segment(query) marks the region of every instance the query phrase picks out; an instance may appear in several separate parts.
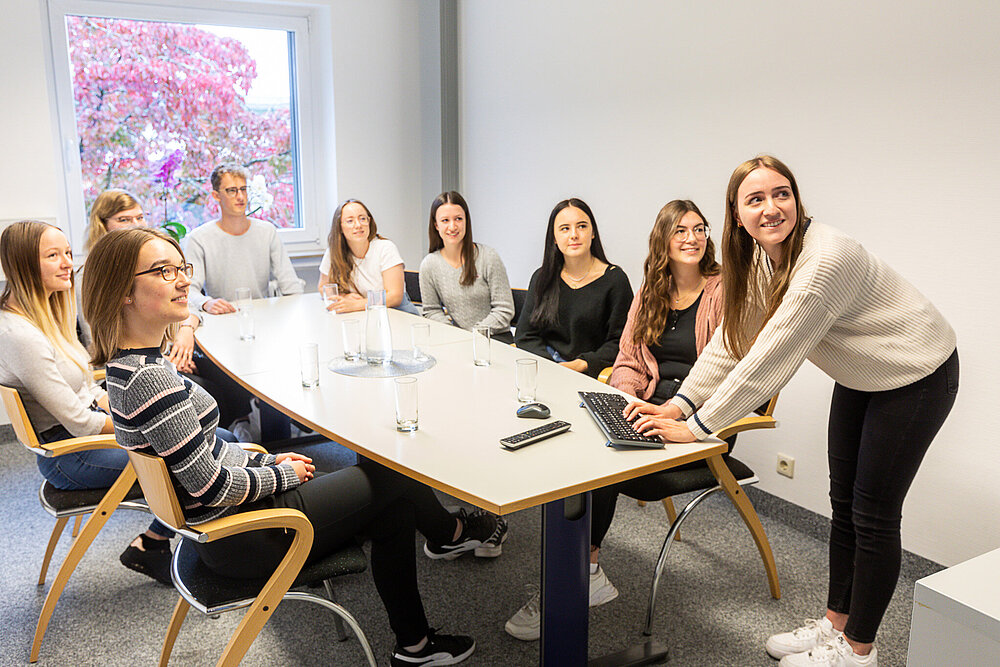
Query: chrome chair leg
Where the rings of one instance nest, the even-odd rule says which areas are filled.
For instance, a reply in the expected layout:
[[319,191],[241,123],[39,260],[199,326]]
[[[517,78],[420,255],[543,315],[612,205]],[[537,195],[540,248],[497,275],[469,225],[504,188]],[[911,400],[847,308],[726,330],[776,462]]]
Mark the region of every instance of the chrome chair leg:
[[[335,614],[334,619],[335,627],[338,640],[342,642],[347,640],[349,637],[346,632],[341,618],[339,614]],[[333,584],[331,580],[324,580],[323,583],[327,596],[331,602],[337,603],[337,600]]]
[[318,596],[298,591],[288,591],[284,597],[286,599],[308,601],[322,606],[328,609],[344,620],[358,638],[370,667],[377,667],[377,662],[370,644],[360,625],[352,614],[339,604]]

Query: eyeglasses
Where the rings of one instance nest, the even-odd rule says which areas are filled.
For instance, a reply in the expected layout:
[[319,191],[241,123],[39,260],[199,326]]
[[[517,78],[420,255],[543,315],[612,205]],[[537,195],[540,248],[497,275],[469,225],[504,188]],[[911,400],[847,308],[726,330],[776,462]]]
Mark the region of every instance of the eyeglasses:
[[185,276],[189,279],[193,277],[193,266],[190,262],[181,266],[165,265],[157,267],[141,272],[134,274],[135,277],[139,276],[159,272],[164,280],[168,282],[175,281],[179,272],[183,272]]
[[677,228],[672,236],[676,239],[687,239],[689,232],[693,232],[696,239],[701,240],[705,239],[711,231],[708,225],[697,225],[691,229],[685,228]]
[[145,219],[144,214],[140,214],[133,216],[121,216],[111,219],[111,221],[119,224],[126,225],[134,224],[139,225],[143,224]]
[[232,187],[226,188],[222,191],[230,197],[235,197],[239,193],[245,196],[248,192],[248,186],[244,186],[240,187]]

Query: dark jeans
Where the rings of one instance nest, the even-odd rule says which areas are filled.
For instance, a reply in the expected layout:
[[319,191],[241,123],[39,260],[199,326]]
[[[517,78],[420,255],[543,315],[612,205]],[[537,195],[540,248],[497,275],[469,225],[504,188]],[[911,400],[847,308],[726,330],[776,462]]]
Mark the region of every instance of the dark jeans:
[[[456,520],[445,510],[429,487],[360,456],[358,465],[327,474],[318,474],[316,478],[294,489],[241,507],[240,511],[286,506],[302,511],[314,526],[314,540],[307,562],[325,557],[361,534],[372,538],[371,567],[373,579],[387,612],[392,629],[400,645],[414,645],[426,635],[428,626],[417,585],[415,555],[414,527],[434,542],[452,542]],[[292,538],[280,530],[246,533],[195,546],[204,564],[220,575],[241,578],[269,577],[287,551]]]
[[[97,449],[65,454],[55,457],[44,457],[36,454],[37,465],[43,477],[56,488],[66,490],[78,490],[106,488],[112,486],[128,463],[128,455],[124,449]],[[57,426],[37,435],[40,441],[48,443],[74,437],[62,426]],[[173,531],[154,519],[148,528],[153,532],[168,539],[174,536]]]
[[828,609],[850,616],[844,632],[852,640],[865,643],[873,642],[896,585],[901,563],[900,523],[903,501],[925,453],[954,404],[959,385],[959,358],[956,350],[947,361],[927,377],[898,389],[880,392],[862,392],[834,385],[828,433],[831,505],[833,514],[829,547],[830,569]]
[[198,350],[194,356],[194,361],[197,368],[197,374],[183,374],[188,378],[200,385],[216,400],[220,412],[219,424],[227,428],[237,419],[248,416],[251,412],[251,404],[252,394],[229,376]]

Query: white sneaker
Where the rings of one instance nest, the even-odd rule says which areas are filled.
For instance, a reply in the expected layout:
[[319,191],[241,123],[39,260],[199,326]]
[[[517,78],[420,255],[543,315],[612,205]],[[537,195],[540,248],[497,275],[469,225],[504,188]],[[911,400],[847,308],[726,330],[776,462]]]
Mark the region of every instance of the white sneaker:
[[779,667],[877,667],[877,651],[874,646],[869,654],[864,656],[857,655],[841,633],[830,639],[809,651],[785,656],[779,661]]
[[[510,635],[525,641],[531,641],[538,640],[540,636],[540,593],[536,585],[527,585],[533,592],[529,599],[505,624],[505,629]],[[602,605],[618,597],[619,592],[608,579],[599,565],[597,571],[589,576],[589,607],[594,607]]]
[[597,607],[613,600],[618,597],[619,593],[615,586],[609,581],[602,568],[598,565],[596,572],[590,575],[589,580],[589,607]]
[[832,623],[826,618],[817,619],[806,619],[804,625],[790,632],[775,634],[768,638],[765,645],[767,653],[773,658],[778,659],[788,655],[806,652],[842,634],[833,628]]

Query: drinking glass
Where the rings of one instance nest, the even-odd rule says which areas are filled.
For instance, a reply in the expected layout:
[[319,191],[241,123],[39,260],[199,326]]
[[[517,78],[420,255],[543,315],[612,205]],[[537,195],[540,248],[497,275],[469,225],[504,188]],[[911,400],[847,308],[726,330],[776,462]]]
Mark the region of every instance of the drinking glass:
[[345,360],[350,361],[360,360],[362,356],[361,349],[361,324],[360,320],[354,319],[348,319],[341,322],[343,347]]
[[329,311],[331,306],[336,301],[339,296],[339,286],[335,283],[328,283],[322,286],[321,294],[324,304]]
[[429,343],[430,331],[430,324],[422,323],[411,325],[411,334],[412,352],[414,361],[422,362],[428,360],[427,349]]
[[402,432],[412,432],[418,430],[418,404],[417,377],[399,377],[394,379],[395,397],[395,408],[396,430]]
[[243,288],[237,288],[235,292],[237,313],[239,319],[240,339],[244,341],[251,341],[255,339],[252,295],[251,288],[245,287]]
[[534,402],[536,398],[537,382],[537,360],[533,359],[518,359],[516,362],[516,378],[515,376],[517,395],[517,400],[522,403],[527,403]]
[[300,362],[301,384],[305,387],[314,387],[319,385],[319,370],[318,347],[318,343],[306,343],[301,345],[299,349],[300,357]]
[[476,366],[489,366],[491,362],[490,355],[490,326],[478,325],[473,328],[473,361]]

